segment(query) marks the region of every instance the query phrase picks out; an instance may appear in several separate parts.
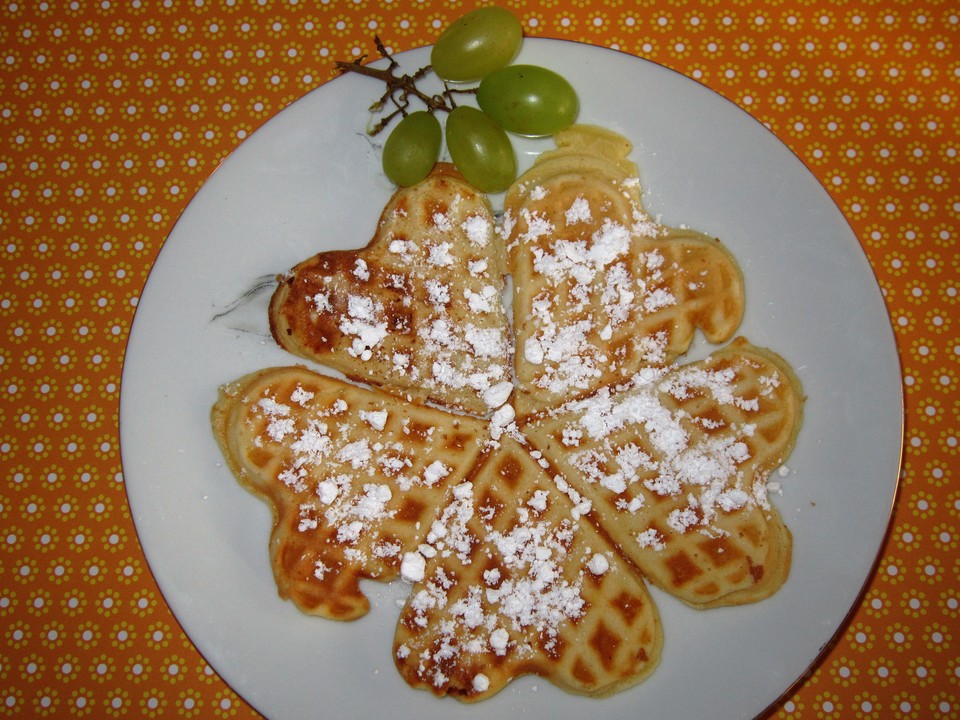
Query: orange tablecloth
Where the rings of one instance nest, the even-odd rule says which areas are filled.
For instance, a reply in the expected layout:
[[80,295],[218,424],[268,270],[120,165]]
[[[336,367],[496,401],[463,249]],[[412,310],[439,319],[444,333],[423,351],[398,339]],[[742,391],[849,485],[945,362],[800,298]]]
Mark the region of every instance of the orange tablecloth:
[[[145,278],[175,220],[211,171],[258,126],[301,95],[334,76],[333,60],[375,55],[374,32],[396,51],[430,43],[448,21],[476,5],[472,2],[348,0],[121,1],[11,0],[0,7],[0,408],[0,628],[0,717],[252,717],[257,714],[208,667],[169,611],[146,565],[127,507],[118,441],[118,407],[124,347]],[[901,355],[907,403],[906,447],[898,505],[875,576],[837,644],[772,715],[779,718],[943,718],[960,716],[960,491],[958,485],[960,366],[958,239],[960,224],[960,7],[940,0],[861,2],[666,0],[656,3],[519,0],[510,3],[530,36],[558,37],[618,48],[678,70],[721,93],[763,122],[809,166],[851,221],[885,294]]]

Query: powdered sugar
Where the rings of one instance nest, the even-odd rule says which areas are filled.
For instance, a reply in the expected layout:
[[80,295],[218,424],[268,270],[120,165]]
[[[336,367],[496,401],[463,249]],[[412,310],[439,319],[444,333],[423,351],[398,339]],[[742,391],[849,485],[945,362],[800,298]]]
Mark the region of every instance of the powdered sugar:
[[[425,560],[426,574],[420,577],[420,559],[405,559],[410,575],[420,580],[404,611],[404,622],[436,634],[427,644],[417,646],[418,675],[440,688],[449,680],[442,669],[452,662],[471,668],[470,656],[526,657],[542,649],[552,652],[562,627],[582,617],[587,608],[581,588],[585,575],[602,576],[610,569],[610,559],[601,553],[582,551],[579,571],[570,572],[568,556],[577,533],[576,521],[566,516],[547,516],[561,498],[546,488],[536,489],[522,505],[506,498],[508,507],[495,510],[483,504],[483,496],[470,482],[455,487],[450,502],[432,528],[418,555]],[[453,556],[466,565],[487,557],[492,565],[480,573],[482,584],[454,589],[458,578],[447,571],[445,563],[431,563],[429,559]],[[481,672],[474,676],[474,689],[481,693],[489,681]],[[411,658],[411,648],[404,643],[397,647],[397,660]],[[504,511],[513,519],[504,528],[500,525]]]
[[291,401],[302,407],[305,407],[315,395],[315,393],[305,390],[302,386],[298,385],[291,395]]
[[658,551],[664,550],[666,546],[662,538],[655,529],[650,528],[637,534],[635,537],[638,547],[643,548],[649,548]]
[[419,552],[409,552],[404,554],[401,564],[400,575],[406,581],[412,583],[420,582],[424,577],[426,563],[426,559]]
[[[593,281],[594,277],[618,258],[624,256],[630,248],[630,234],[627,228],[608,220],[587,240],[574,240],[554,239],[551,245],[552,252],[546,252],[541,246],[533,246],[532,251],[534,270],[556,283],[569,278],[584,285]],[[552,226],[544,221],[538,228],[538,233],[545,234],[552,231]]]
[[427,280],[425,284],[431,304],[441,307],[450,303],[450,286],[437,280]]
[[379,300],[370,297],[358,295],[351,295],[348,299],[347,315],[341,320],[340,330],[346,335],[355,337],[347,353],[365,360],[372,358],[372,350],[378,346],[387,335],[387,322],[382,318],[383,312],[383,307]]
[[474,292],[469,289],[464,289],[464,296],[468,301],[468,306],[471,312],[478,314],[490,313],[499,301],[499,292],[497,288],[491,285],[486,285],[478,292]]
[[436,460],[425,469],[423,477],[423,484],[427,486],[432,486],[436,484],[450,473],[451,469],[445,465],[442,461]]
[[583,197],[579,195],[565,212],[565,218],[567,225],[571,225],[583,222],[590,222],[592,219],[592,215],[589,202]]
[[330,301],[330,294],[325,292],[321,292],[311,296],[311,301],[317,312],[322,313],[331,312],[333,308]]
[[543,524],[532,523],[517,528],[508,534],[491,533],[491,539],[503,556],[506,567],[524,571],[494,588],[488,588],[486,595],[488,601],[497,605],[500,615],[510,620],[514,629],[533,627],[549,636],[555,636],[561,622],[579,617],[583,612],[584,602],[578,586],[565,580],[561,571],[563,544],[558,536],[565,532],[572,532],[572,526],[562,526],[558,531]]
[[369,269],[365,260],[361,258],[358,258],[355,263],[353,271],[354,276],[363,281],[368,281],[370,278],[370,274]]
[[467,324],[464,333],[464,337],[474,354],[479,357],[500,357],[506,350],[506,339],[501,329],[496,327],[486,328],[471,324]]
[[463,222],[461,226],[470,242],[479,247],[485,247],[490,242],[494,232],[493,225],[485,217],[478,215],[472,215]]
[[290,416],[290,410],[287,406],[277,403],[275,399],[271,398],[262,398],[258,403],[259,408],[271,419],[267,427],[267,432],[274,442],[280,442],[295,429],[294,421]]
[[[522,208],[517,216],[522,225],[510,235],[531,263],[535,288],[543,288],[527,295],[529,319],[518,332],[533,385],[557,397],[594,387],[606,372],[617,372],[620,356],[608,352],[616,335],[679,302],[668,284],[671,269],[661,251],[647,243],[659,233],[659,226],[638,209],[624,222],[605,217],[595,223],[595,210],[585,198],[578,195],[562,213],[561,227],[557,229],[544,212]],[[632,344],[640,362],[661,362],[669,339],[661,329],[655,336],[623,334],[621,342]],[[513,226],[513,218],[508,217],[504,223]]]
[[505,404],[509,398],[513,390],[513,386],[511,382],[507,381],[503,381],[488,388],[483,394],[483,398],[488,407],[493,408],[498,408]]
[[603,554],[597,553],[590,560],[587,567],[593,575],[603,575],[608,571],[610,566],[609,561]]
[[[753,421],[727,422],[712,416],[699,418],[667,401],[672,397],[680,401],[706,396],[719,408],[728,407],[746,414],[760,412],[759,399],[744,395],[737,383],[737,368],[728,364],[717,369],[701,363],[675,369],[647,368],[637,374],[632,383],[623,388],[605,387],[586,399],[569,402],[559,411],[572,419],[562,424],[561,441],[569,451],[569,463],[586,482],[597,485],[617,498],[615,505],[621,513],[635,513],[645,506],[643,493],[684,500],[665,517],[666,526],[680,535],[694,529],[709,535],[717,534],[715,523],[719,513],[732,513],[748,505],[766,506],[766,482],[756,482],[754,487],[744,487],[742,468],[751,461],[750,441],[757,429]],[[639,547],[661,549],[665,540],[655,531],[638,534]],[[694,431],[698,424],[711,432]]]
[[376,430],[382,430],[385,428],[389,413],[385,410],[371,411],[360,410],[359,414],[360,418],[366,422],[370,427]]
[[449,232],[452,230],[453,226],[449,216],[441,212],[437,212],[432,215],[431,219],[436,229],[442,232]]
[[489,679],[484,673],[479,673],[474,676],[472,683],[473,690],[478,693],[484,693],[489,689],[490,685]]
[[451,252],[452,244],[448,242],[442,242],[434,245],[430,246],[428,258],[428,263],[438,267],[445,267],[454,264],[454,258]]
[[[259,429],[256,442],[261,448],[271,443],[284,446],[287,457],[277,471],[277,480],[297,494],[295,528],[302,533],[319,533],[342,547],[343,559],[317,560],[314,575],[322,581],[330,572],[341,572],[344,561],[362,566],[374,559],[383,561],[401,556],[404,546],[400,539],[391,535],[380,535],[382,525],[395,517],[403,495],[415,487],[442,487],[455,468],[438,459],[421,466],[417,474],[412,471],[416,458],[400,438],[410,430],[408,417],[389,427],[390,411],[365,403],[353,407],[343,398],[319,397],[318,393],[300,383],[290,393],[287,401],[267,391],[250,407]],[[426,445],[435,444],[433,427],[418,427],[416,431]],[[415,572],[415,557],[406,557],[406,572],[408,576]]]
[[363,377],[373,385],[400,387],[447,407],[483,415],[482,394],[491,387],[510,378],[511,355],[509,322],[504,304],[503,248],[494,244],[495,221],[486,198],[444,178],[435,190],[404,203],[401,198],[386,208],[373,243],[357,252],[344,269],[316,271],[323,284],[305,300],[312,314],[331,319],[343,337],[318,338],[331,346],[318,351],[322,362],[328,355],[336,367],[352,377]]

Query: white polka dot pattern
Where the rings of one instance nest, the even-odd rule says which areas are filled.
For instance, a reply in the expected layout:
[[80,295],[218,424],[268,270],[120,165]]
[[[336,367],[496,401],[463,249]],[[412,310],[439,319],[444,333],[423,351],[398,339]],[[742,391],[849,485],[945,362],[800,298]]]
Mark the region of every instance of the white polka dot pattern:
[[[172,617],[148,571],[127,509],[118,446],[118,398],[125,339],[149,268],[179,213],[217,164],[259,125],[295,99],[334,75],[333,60],[375,55],[374,33],[398,51],[432,42],[443,27],[475,2],[349,0],[225,2],[12,0],[0,6],[0,467],[0,628],[0,717],[256,717],[256,713],[207,666]],[[960,716],[960,553],[960,490],[956,489],[960,450],[960,334],[958,328],[960,181],[960,9],[948,2],[833,3],[664,0],[659,3],[516,0],[509,2],[529,35],[564,38],[615,48],[667,65],[718,91],[769,127],[808,165],[844,211],[870,260],[889,307],[901,355],[908,415],[901,495],[877,571],[847,629],[810,676],[773,711],[776,718],[947,718]]]

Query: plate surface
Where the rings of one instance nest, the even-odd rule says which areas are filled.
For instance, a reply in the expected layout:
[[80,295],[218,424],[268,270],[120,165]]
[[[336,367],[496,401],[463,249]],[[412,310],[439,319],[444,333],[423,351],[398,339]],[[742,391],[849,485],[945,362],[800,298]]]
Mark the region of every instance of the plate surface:
[[[308,617],[277,597],[266,550],[271,517],[267,506],[241,489],[223,463],[207,421],[219,385],[262,367],[295,362],[268,337],[262,292],[232,312],[220,315],[260,277],[276,275],[319,250],[365,246],[393,189],[380,171],[378,143],[364,134],[370,102],[382,91],[374,80],[345,74],[303,97],[249,137],[210,178],[178,221],[149,276],[133,324],[123,371],[120,416],[121,444],[126,487],[140,541],[163,595],[192,641],[221,676],[252,705],[269,718],[369,717],[472,718],[487,716],[542,718],[749,718],[763,711],[797,680],[841,627],[871,572],[889,521],[899,470],[903,420],[900,372],[894,339],[881,293],[859,243],[831,199],[800,161],[764,127],[721,96],[670,70],[626,54],[563,41],[527,39],[517,61],[547,66],[569,78],[581,97],[580,121],[608,126],[633,140],[648,209],[668,224],[684,224],[720,237],[739,260],[746,278],[747,310],[740,334],[781,354],[794,366],[808,395],[805,423],[775,502],[795,537],[792,576],[776,596],[756,605],[698,612],[655,590],[666,636],[662,664],[649,681],[609,699],[595,700],[566,695],[541,678],[523,678],[481,705],[468,706],[407,688],[392,665],[391,638],[406,585],[365,585],[374,605],[368,617],[346,624]],[[541,140],[516,142],[521,170],[550,142]],[[427,48],[396,56],[407,72],[428,64]]]

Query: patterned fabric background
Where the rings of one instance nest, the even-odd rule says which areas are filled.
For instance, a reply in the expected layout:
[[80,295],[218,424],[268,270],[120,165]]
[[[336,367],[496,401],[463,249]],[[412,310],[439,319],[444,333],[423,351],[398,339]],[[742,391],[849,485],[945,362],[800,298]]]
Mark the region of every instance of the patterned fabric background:
[[[375,56],[374,32],[396,52],[431,43],[448,22],[477,5],[473,2],[359,0],[9,1],[0,6],[0,492],[0,717],[253,717],[257,714],[208,667],[169,611],[144,560],[127,506],[118,443],[118,404],[124,346],[147,274],[179,214],[220,161],[277,111],[335,75],[333,60]],[[846,630],[832,649],[772,715],[778,718],[944,718],[960,716],[960,488],[958,254],[960,196],[960,7],[944,0],[842,2],[718,0],[610,1],[508,1],[529,36],[566,38],[625,51],[670,67],[712,88],[762,121],[801,158],[832,195],[856,231],[886,298],[900,351],[907,408],[905,460],[893,522],[874,577]]]

